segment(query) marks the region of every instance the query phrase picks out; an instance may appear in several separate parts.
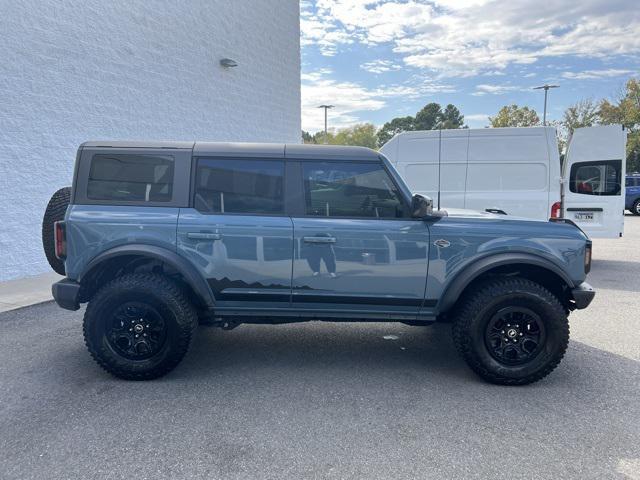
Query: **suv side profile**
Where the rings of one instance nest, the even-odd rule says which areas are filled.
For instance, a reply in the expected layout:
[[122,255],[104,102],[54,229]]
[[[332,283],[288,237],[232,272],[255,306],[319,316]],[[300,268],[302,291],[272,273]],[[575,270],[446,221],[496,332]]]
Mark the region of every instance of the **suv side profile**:
[[474,372],[490,382],[511,385],[527,384],[543,378],[558,365],[568,345],[570,310],[587,307],[595,293],[585,281],[591,262],[591,242],[572,222],[523,220],[485,213],[434,211],[430,199],[411,193],[384,156],[367,148],[300,145],[164,142],[87,142],[79,147],[69,205],[62,221],[55,223],[55,254],[64,261],[66,278],[51,287],[58,306],[75,311],[88,302],[84,316],[84,339],[91,354],[100,366],[117,377],[139,380],[156,378],[172,370],[183,358],[199,323],[230,329],[242,323],[284,323],[310,320],[403,322],[412,325],[427,325],[439,320],[452,322],[454,344]]
[[640,215],[640,173],[633,173],[627,175],[625,181],[625,208],[635,215]]

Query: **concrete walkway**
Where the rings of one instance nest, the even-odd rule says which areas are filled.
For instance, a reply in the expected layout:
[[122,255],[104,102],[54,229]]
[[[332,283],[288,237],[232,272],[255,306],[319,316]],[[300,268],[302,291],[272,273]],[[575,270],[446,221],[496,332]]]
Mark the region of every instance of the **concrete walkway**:
[[27,306],[52,300],[51,288],[51,284],[59,280],[63,277],[53,272],[49,272],[40,275],[14,280],[4,282],[0,282],[0,312],[3,312]]

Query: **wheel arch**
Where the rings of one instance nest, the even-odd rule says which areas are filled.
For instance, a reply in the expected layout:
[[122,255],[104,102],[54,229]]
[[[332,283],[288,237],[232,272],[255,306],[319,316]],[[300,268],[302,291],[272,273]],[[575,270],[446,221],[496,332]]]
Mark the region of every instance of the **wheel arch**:
[[463,268],[445,287],[441,298],[436,307],[438,314],[446,313],[453,308],[456,303],[473,284],[490,275],[510,275],[519,274],[524,277],[538,282],[554,293],[564,305],[568,305],[567,290],[575,287],[575,282],[558,266],[549,260],[534,254],[513,252],[493,255],[479,259]]
[[141,268],[148,268],[154,271],[160,269],[162,273],[176,277],[182,284],[199,307],[211,309],[215,306],[215,298],[206,280],[189,261],[175,252],[159,246],[140,244],[131,244],[123,246],[115,247],[105,251],[93,258],[78,277],[78,282],[81,286],[80,295],[80,302],[87,302],[102,285],[126,271],[135,271]]

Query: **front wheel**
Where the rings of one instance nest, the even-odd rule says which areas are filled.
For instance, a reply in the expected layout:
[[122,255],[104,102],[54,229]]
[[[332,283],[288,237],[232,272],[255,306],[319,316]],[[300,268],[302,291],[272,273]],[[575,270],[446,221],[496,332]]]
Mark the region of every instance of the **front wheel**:
[[117,278],[102,288],[89,303],[85,313],[83,326],[85,342],[92,356],[101,367],[115,376],[131,380],[145,380],[160,377],[176,367],[188,350],[194,330],[198,324],[196,311],[179,287],[171,280],[161,275],[153,274],[128,274]]
[[637,199],[633,204],[631,210],[631,212],[635,215],[636,215],[640,216],[640,199]]
[[541,285],[523,278],[508,277],[489,280],[479,285],[462,299],[454,318],[453,337],[457,349],[474,372],[489,382],[506,385],[522,385],[532,383],[545,377],[559,364],[567,349],[569,337],[569,326],[566,311],[555,296]]

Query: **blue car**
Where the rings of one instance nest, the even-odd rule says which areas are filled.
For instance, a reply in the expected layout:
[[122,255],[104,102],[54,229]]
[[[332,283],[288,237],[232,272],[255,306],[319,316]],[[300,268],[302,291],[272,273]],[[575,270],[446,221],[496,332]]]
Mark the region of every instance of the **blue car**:
[[591,262],[591,241],[570,221],[527,220],[481,212],[434,210],[431,198],[412,194],[384,156],[367,148],[271,144],[93,142],[83,144],[78,152],[73,187],[54,196],[45,215],[43,240],[53,267],[67,277],[53,285],[53,296],[60,307],[76,311],[86,302],[83,331],[88,350],[99,365],[117,377],[138,380],[155,378],[170,372],[185,355],[199,323],[229,329],[244,323],[278,324],[314,320],[341,322],[383,321],[422,326],[441,320],[453,323],[453,342],[470,367],[486,381],[517,386],[542,379],[560,363],[569,342],[568,312],[587,307],[596,293],[585,281]]
[[625,208],[635,215],[640,215],[640,173],[635,173],[627,175],[625,182],[626,191],[625,202]]

